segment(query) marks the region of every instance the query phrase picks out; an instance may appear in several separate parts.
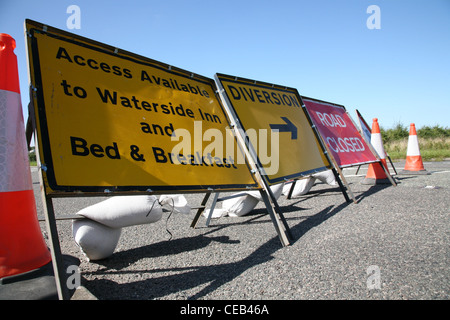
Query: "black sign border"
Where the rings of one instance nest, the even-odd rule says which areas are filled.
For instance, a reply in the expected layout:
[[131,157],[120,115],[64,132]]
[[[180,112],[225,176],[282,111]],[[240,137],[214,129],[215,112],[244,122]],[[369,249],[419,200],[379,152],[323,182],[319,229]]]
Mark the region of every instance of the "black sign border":
[[247,160],[246,163],[250,175],[255,183],[251,184],[202,185],[142,186],[79,186],[59,185],[56,180],[53,164],[52,153],[50,149],[50,143],[46,115],[46,111],[43,91],[42,78],[38,47],[38,42],[34,34],[39,33],[63,41],[83,47],[149,67],[159,69],[169,73],[202,83],[210,86],[213,91],[229,126],[230,121],[218,96],[214,80],[167,64],[107,45],[99,42],[44,25],[38,22],[27,19],[25,22],[27,34],[29,41],[29,59],[33,61],[33,70],[30,70],[30,78],[34,80],[35,105],[33,112],[37,111],[36,118],[36,123],[40,136],[44,163],[41,164],[45,179],[50,190],[46,189],[46,193],[50,194],[57,193],[62,193],[66,197],[68,192],[77,194],[82,193],[102,194],[123,193],[127,194],[134,193],[162,193],[166,192],[175,193],[202,192],[213,190],[216,191],[235,191],[243,190],[260,189],[260,187],[251,171]]

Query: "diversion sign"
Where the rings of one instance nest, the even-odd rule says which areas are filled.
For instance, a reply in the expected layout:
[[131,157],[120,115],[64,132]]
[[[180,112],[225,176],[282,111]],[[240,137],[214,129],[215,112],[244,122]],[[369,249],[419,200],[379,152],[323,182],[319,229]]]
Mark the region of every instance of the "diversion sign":
[[304,103],[310,116],[317,128],[321,136],[331,153],[339,167],[343,167],[357,165],[379,161],[373,153],[370,148],[360,134],[346,110],[343,106],[306,97],[301,97]]
[[48,193],[60,192],[171,191],[238,189],[258,187],[229,127],[229,122],[216,94],[214,80],[207,78],[140,56],[28,20],[26,24],[31,83],[34,90],[33,101],[40,160],[42,164],[44,181]]
[[249,140],[257,155],[258,159],[264,170],[270,184],[279,183],[287,179],[300,178],[331,167],[313,130],[307,114],[302,105],[302,101],[296,89],[266,83],[223,74],[216,74],[215,77],[219,88],[225,93],[226,103],[239,120],[245,135]]

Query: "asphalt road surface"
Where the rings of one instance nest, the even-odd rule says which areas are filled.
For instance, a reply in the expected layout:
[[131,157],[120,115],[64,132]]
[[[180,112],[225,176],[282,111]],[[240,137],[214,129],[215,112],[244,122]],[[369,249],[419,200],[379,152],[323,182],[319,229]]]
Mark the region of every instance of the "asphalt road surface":
[[[398,185],[367,186],[360,183],[368,170],[364,165],[356,176],[356,167],[343,170],[358,203],[346,203],[340,189],[323,183],[317,183],[308,194],[289,200],[283,195],[278,201],[293,236],[292,244],[286,247],[282,246],[269,216],[262,203],[245,217],[223,217],[212,221],[208,228],[205,224],[205,220],[202,216],[196,229],[190,228],[195,210],[188,215],[166,214],[156,223],[123,228],[119,242],[113,255],[101,261],[88,261],[74,242],[70,220],[57,221],[59,238],[63,254],[79,266],[82,286],[98,299],[217,300],[235,300],[384,299],[394,300],[407,299],[448,300],[450,292],[449,242],[450,168],[450,161],[424,163],[429,175],[394,175]],[[77,211],[106,198],[79,197],[53,199],[56,216],[74,215]],[[44,218],[36,168],[31,168],[39,217]],[[191,206],[199,206],[204,194],[187,194],[186,198]],[[399,174],[404,166],[404,162],[394,163]],[[46,238],[45,223],[40,223]]]

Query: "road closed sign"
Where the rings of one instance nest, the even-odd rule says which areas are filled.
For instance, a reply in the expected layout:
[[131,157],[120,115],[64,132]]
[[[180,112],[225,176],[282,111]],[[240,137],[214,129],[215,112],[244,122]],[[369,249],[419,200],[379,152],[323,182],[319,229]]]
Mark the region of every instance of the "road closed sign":
[[240,189],[258,187],[229,127],[229,121],[216,94],[214,80],[53,28],[27,19],[26,24],[31,82],[34,89],[34,110],[40,157],[44,171],[44,179],[50,192],[159,191],[181,191],[215,189]]
[[302,97],[304,103],[324,142],[327,146],[339,167],[344,167],[374,162],[378,161],[376,157],[360,134],[344,107],[339,105],[310,98]]
[[303,110],[301,99],[296,89],[284,87],[217,73],[215,77],[219,87],[226,95],[227,104],[240,122],[244,134],[256,153],[260,163],[264,170],[270,184],[274,184],[292,178],[297,178],[330,168],[330,164],[324,155],[322,147],[317,139],[309,121],[307,113]]

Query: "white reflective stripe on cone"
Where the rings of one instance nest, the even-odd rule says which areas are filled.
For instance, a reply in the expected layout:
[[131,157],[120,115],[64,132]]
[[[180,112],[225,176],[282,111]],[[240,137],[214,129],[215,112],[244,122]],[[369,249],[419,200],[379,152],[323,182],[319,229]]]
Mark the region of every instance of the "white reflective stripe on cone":
[[371,143],[373,147],[381,159],[385,159],[386,157],[382,141],[381,133],[372,133],[371,136]]
[[0,192],[30,190],[32,187],[31,175],[29,166],[28,153],[25,134],[25,129],[22,111],[20,94],[15,92],[4,90],[0,90]]
[[420,153],[418,140],[417,135],[410,135],[408,139],[407,154],[407,156],[420,156]]

